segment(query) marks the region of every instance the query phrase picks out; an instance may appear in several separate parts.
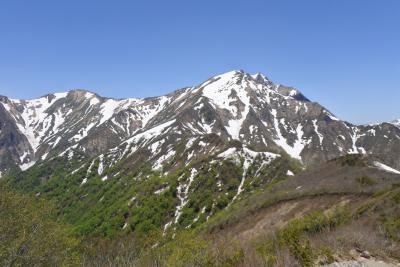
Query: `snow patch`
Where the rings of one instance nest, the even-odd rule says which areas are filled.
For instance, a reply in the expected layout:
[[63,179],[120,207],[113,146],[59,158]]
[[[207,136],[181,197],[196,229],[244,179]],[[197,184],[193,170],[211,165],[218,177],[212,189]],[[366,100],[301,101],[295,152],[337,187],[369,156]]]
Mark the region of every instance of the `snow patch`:
[[153,137],[160,135],[165,132],[165,129],[171,125],[177,120],[174,119],[169,121],[153,127],[141,133],[139,133],[134,136],[126,141],[127,144],[139,141],[142,137],[143,138],[146,140],[148,140],[152,138]]
[[256,158],[260,156],[264,158],[259,170],[265,165],[271,163],[275,158],[279,157],[279,155],[268,152],[257,152],[249,149],[245,147],[243,147],[243,151],[240,151],[239,154],[244,160],[243,163],[243,172],[241,181],[237,190],[236,194],[232,199],[231,203],[233,203],[237,198],[243,191],[244,189],[243,190],[244,183],[246,179],[248,168],[252,165]]
[[350,127],[352,128],[347,127],[352,131],[350,134],[352,142],[352,148],[347,152],[350,154],[357,154],[361,152],[361,153],[366,154],[366,150],[362,147],[357,147],[356,142],[357,144],[358,139],[363,135],[360,135],[359,130],[357,127]]
[[336,121],[340,121],[338,118],[331,113],[326,110],[323,111],[331,120]]
[[47,158],[48,154],[49,153],[45,153],[41,156],[41,160],[45,160]]
[[98,173],[100,175],[102,174],[104,170],[104,166],[103,162],[104,156],[102,153],[99,157],[99,160]]
[[120,102],[113,99],[109,99],[101,105],[101,112],[100,110],[101,115],[101,119],[98,125],[100,125],[102,124],[111,118],[114,114],[116,109],[120,106]]
[[169,186],[167,186],[165,187],[155,191],[154,194],[159,195],[168,190],[169,188]]
[[30,168],[37,162],[34,161],[33,161],[19,165],[20,169],[23,171],[24,171]]
[[163,163],[175,155],[175,151],[171,149],[167,153],[160,156],[154,164],[153,166],[153,170],[157,170],[162,169],[163,166],[162,165]]
[[315,119],[311,122],[313,122],[313,124],[315,132],[319,138],[320,144],[322,147],[322,144],[324,137],[318,130],[317,120]]
[[253,164],[257,157],[261,157],[263,161],[259,169],[255,175],[255,177],[260,169],[264,166],[270,163],[275,159],[281,155],[268,152],[258,152],[251,150],[244,146],[243,149],[239,149],[232,147],[217,155],[218,158],[229,159],[234,159],[238,165],[243,159],[243,171],[242,178],[236,193],[231,202],[231,203],[243,192],[243,188],[249,167]]
[[[179,199],[180,203],[180,204],[176,206],[174,215],[174,219],[167,223],[164,227],[164,235],[166,231],[172,224],[177,224],[181,215],[182,211],[182,210],[186,205],[188,202],[189,190],[192,183],[197,173],[196,169],[192,168],[190,171],[190,175],[187,179],[186,183],[180,182],[177,188],[177,195]],[[180,181],[183,177],[183,176],[179,176],[178,181]]]
[[164,139],[157,141],[153,143],[149,146],[150,149],[152,154],[154,155],[159,153],[160,148],[165,141]]
[[304,133],[302,129],[303,128],[301,124],[298,124],[298,125],[295,131],[297,138],[293,144],[294,145],[288,145],[287,141],[283,135],[282,134],[280,129],[280,125],[277,116],[277,111],[274,109],[272,109],[271,113],[274,117],[274,126],[276,131],[277,137],[275,140],[275,143],[284,149],[290,156],[299,160],[301,160],[301,156],[300,155],[304,148],[310,141],[308,139],[308,141],[303,139],[303,135]]
[[91,106],[96,105],[100,103],[100,100],[92,93],[88,92],[85,94],[85,98],[89,100],[89,103]]
[[294,176],[294,173],[290,170],[287,171],[287,176]]
[[373,163],[375,167],[384,171],[397,174],[400,174],[400,171],[397,170],[384,164],[377,161],[376,161]]

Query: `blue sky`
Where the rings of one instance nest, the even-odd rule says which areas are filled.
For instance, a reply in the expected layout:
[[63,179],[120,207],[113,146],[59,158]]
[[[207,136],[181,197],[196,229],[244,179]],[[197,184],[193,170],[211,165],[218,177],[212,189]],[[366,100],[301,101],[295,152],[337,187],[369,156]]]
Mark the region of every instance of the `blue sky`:
[[211,76],[235,69],[242,69],[250,73],[261,72],[275,82],[299,88],[307,97],[324,105],[339,117],[354,123],[369,123],[400,118],[400,0],[290,0],[265,1],[209,0],[195,1],[181,0],[158,1],[46,0],[5,0],[0,2],[0,94],[16,98],[33,98],[52,92],[64,91],[74,88],[84,88],[109,97],[140,97],[161,95],[182,87],[197,84]]

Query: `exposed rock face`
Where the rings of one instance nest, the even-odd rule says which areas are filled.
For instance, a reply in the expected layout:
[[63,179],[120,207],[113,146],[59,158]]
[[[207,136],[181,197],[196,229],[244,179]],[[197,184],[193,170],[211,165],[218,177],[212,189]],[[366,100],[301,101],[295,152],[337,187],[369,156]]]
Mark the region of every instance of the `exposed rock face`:
[[[5,106],[0,106],[0,171],[6,171],[15,165],[23,161],[27,154],[31,153],[31,148],[25,136],[22,134],[20,132],[16,126],[15,122],[8,112],[4,107]],[[4,102],[8,100],[5,98],[0,99]]]
[[14,100],[4,97],[0,97],[0,170],[4,173],[16,164],[24,169],[37,162],[68,153],[72,156],[76,151],[88,158],[104,155],[104,161],[117,161],[144,149],[149,153],[148,158],[156,165],[170,158],[177,152],[171,150],[171,144],[183,139],[189,142],[203,138],[211,138],[212,142],[196,148],[189,147],[180,153],[186,156],[188,161],[197,156],[206,154],[216,147],[231,140],[236,140],[255,151],[270,151],[279,154],[284,152],[308,165],[316,164],[349,153],[373,153],[381,156],[385,163],[394,168],[400,168],[400,128],[398,122],[361,126],[357,126],[338,119],[329,111],[317,103],[310,101],[296,89],[274,84],[261,74],[251,75],[241,71],[232,71],[209,79],[200,85],[179,90],[165,96],[142,99],[108,99],[83,90],[76,90],[65,93],[52,94],[33,100]]

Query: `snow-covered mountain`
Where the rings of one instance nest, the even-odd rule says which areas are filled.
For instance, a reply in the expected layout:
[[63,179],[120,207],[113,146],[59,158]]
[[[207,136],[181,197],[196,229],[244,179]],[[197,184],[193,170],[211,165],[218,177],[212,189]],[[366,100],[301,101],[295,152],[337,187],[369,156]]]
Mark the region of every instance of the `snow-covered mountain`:
[[232,71],[209,79],[198,86],[178,90],[165,96],[141,99],[108,99],[83,90],[75,90],[65,93],[52,94],[33,100],[18,100],[0,97],[0,169],[4,175],[14,164],[24,170],[37,162],[68,154],[71,159],[75,152],[87,158],[100,157],[106,161],[115,163],[143,148],[150,152],[149,156],[154,168],[160,168],[164,162],[176,154],[171,145],[180,140],[186,140],[187,148],[180,153],[186,156],[186,162],[200,155],[209,154],[216,147],[204,142],[197,149],[192,149],[191,144],[204,138],[212,136],[222,144],[232,140],[237,140],[245,146],[259,152],[267,151],[279,154],[284,152],[306,165],[316,164],[349,153],[367,153],[380,154],[389,165],[400,168],[400,160],[397,156],[400,149],[400,135],[399,122],[389,123],[367,126],[356,126],[339,119],[322,106],[309,100],[296,89],[275,84],[261,74],[250,75],[242,71]]
[[400,119],[398,119],[391,122],[393,125],[394,125],[398,127],[400,127]]
[[375,161],[370,167],[392,173],[400,170],[400,129],[397,123],[385,123],[373,125],[353,125],[339,119],[318,103],[312,102],[296,89],[275,84],[261,74],[250,75],[242,71],[232,71],[209,79],[199,85],[181,89],[164,96],[141,99],[110,99],[82,90],[75,90],[65,93],[52,94],[33,100],[15,100],[0,96],[0,174],[16,188],[42,196],[56,199],[65,219],[72,224],[79,225],[82,233],[110,233],[120,230],[138,232],[150,229],[163,229],[164,233],[175,233],[175,229],[193,227],[200,224],[238,200],[258,190],[262,190],[273,181],[282,180],[299,172],[304,167],[315,165],[346,154],[372,154]]

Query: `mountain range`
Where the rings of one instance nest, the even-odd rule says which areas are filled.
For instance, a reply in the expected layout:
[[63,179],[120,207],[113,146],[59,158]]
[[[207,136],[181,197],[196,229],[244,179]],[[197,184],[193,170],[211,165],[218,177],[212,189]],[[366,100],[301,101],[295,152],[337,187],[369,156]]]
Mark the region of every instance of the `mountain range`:
[[[187,227],[206,221],[209,217],[228,206],[244,195],[260,189],[265,185],[282,178],[292,176],[305,168],[312,167],[347,154],[358,154],[371,155],[378,158],[372,167],[394,173],[400,168],[400,121],[370,125],[355,125],[339,119],[331,112],[318,103],[311,101],[297,89],[273,83],[265,76],[259,73],[252,75],[239,70],[212,77],[197,86],[180,89],[164,96],[139,99],[118,99],[106,98],[85,90],[74,90],[64,93],[50,94],[34,100],[18,100],[0,96],[0,174],[4,177],[10,176],[15,185],[23,190],[56,198],[70,223],[80,225],[80,231],[108,233],[108,229],[125,229],[129,226],[132,231],[148,227],[163,227],[164,231],[170,228]],[[140,209],[149,205],[156,210],[154,202],[148,205],[149,195],[168,198],[165,207],[157,211],[157,218]],[[104,217],[94,222],[90,215],[103,213]],[[143,225],[144,218],[148,218],[151,222]],[[115,222],[110,222],[109,217],[115,218]]]
[[[178,139],[186,139],[188,144],[207,136],[213,136],[222,143],[232,140],[236,140],[255,151],[273,151],[277,153],[285,153],[307,166],[319,163],[349,153],[380,154],[389,165],[400,169],[400,160],[396,156],[400,151],[400,120],[389,123],[370,125],[355,125],[339,119],[318,103],[312,102],[296,89],[272,83],[262,74],[251,75],[241,71],[232,71],[209,79],[198,86],[181,89],[164,96],[141,99],[109,99],[84,90],[75,90],[65,93],[50,94],[34,100],[18,100],[0,96],[0,171],[5,174],[13,165],[25,170],[37,162],[66,154],[71,156],[78,151],[87,158],[101,156],[108,160],[116,154],[120,154],[118,160],[126,155],[130,146],[130,155],[140,147],[146,147],[151,153],[149,160],[154,161],[155,169],[176,152],[170,146]],[[189,146],[183,153],[187,154],[186,162],[201,154],[208,154],[213,147],[204,143],[203,149],[193,149]]]

